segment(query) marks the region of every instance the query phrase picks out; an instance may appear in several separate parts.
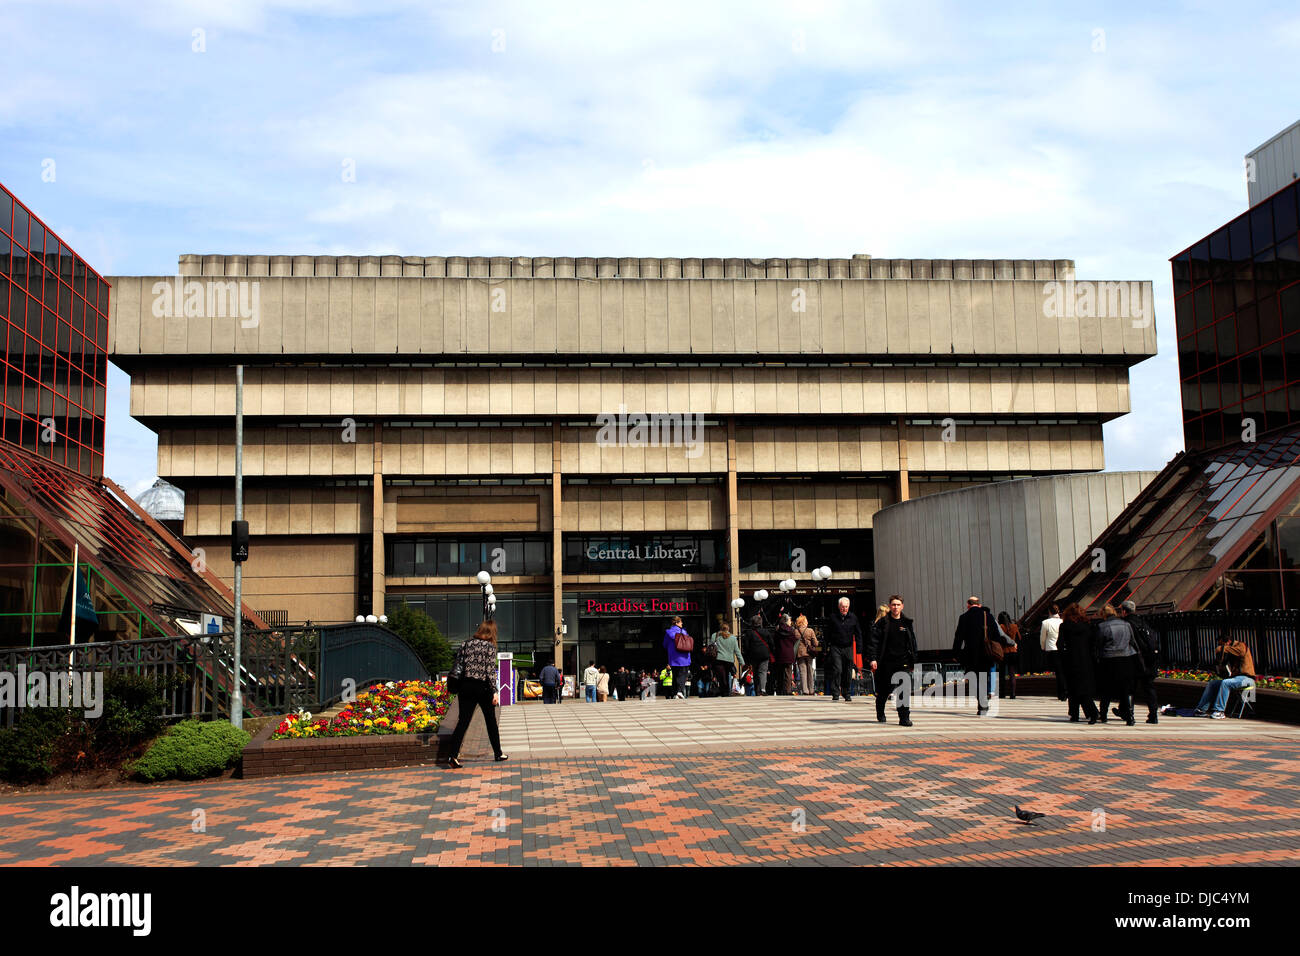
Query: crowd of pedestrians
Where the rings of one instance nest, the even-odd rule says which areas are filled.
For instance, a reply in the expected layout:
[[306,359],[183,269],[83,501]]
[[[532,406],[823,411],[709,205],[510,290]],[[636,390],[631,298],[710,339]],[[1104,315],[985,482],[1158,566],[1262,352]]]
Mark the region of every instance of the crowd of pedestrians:
[[[660,670],[619,668],[611,673],[591,660],[580,679],[587,702],[640,699],[814,694],[817,663],[826,668],[825,693],[833,701],[852,701],[860,679],[871,673],[878,721],[885,722],[888,703],[892,700],[901,726],[911,726],[912,673],[919,658],[913,621],[904,612],[903,596],[895,595],[878,607],[872,623],[864,628],[847,597],[841,597],[819,634],[804,615],[781,614],[772,626],[758,613],[748,618],[737,635],[719,614],[716,628],[700,646],[676,616],[666,626],[662,643],[664,664]],[[1107,604],[1092,620],[1077,603],[1060,610],[1054,604],[1039,629],[1039,644],[1047,667],[1054,675],[1057,698],[1066,704],[1070,722],[1106,723],[1112,715],[1134,726],[1137,707],[1145,705],[1147,723],[1158,723],[1159,706],[1156,690],[1160,651],[1158,634],[1127,600],[1117,608]],[[990,696],[1015,699],[1022,633],[1008,613],[994,614],[974,595],[957,621],[952,652],[973,685],[977,716],[988,715]],[[1220,642],[1216,670],[1220,677],[1210,682],[1195,710],[1196,715],[1222,719],[1231,691],[1255,684],[1253,661],[1247,645],[1224,637]],[[545,703],[559,700],[564,676],[550,663],[540,673]]]

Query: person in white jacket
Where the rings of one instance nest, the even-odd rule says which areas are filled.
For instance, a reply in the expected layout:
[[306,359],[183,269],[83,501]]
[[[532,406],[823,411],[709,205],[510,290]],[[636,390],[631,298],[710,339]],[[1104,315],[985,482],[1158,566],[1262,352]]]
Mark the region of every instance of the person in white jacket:
[[1067,700],[1067,692],[1062,668],[1059,660],[1058,645],[1059,631],[1062,621],[1057,604],[1052,604],[1051,609],[1051,615],[1043,621],[1040,630],[1040,647],[1044,651],[1046,664],[1055,674],[1058,699],[1062,701]]
[[597,702],[597,687],[600,674],[593,660],[583,674],[583,682],[585,689],[585,695],[586,702]]

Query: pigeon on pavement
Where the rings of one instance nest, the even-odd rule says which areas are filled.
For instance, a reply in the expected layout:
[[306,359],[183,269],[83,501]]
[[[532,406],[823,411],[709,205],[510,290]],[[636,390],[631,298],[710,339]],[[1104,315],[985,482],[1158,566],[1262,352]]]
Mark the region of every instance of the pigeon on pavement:
[[1023,810],[1017,805],[1014,808],[1016,817],[1024,823],[1028,825],[1032,825],[1032,821],[1038,818],[1043,818],[1045,814],[1033,811]]

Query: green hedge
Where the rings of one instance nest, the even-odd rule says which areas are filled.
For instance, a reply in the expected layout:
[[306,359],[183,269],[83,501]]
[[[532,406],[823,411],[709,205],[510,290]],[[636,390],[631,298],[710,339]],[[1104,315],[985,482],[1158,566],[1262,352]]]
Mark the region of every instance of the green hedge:
[[218,774],[232,766],[239,758],[244,747],[251,738],[250,734],[224,721],[201,722],[187,719],[175,725],[163,736],[157,739],[145,754],[131,766],[130,772],[140,779],[150,782],[167,779],[197,779]]
[[46,781],[56,770],[56,750],[61,740],[68,732],[71,720],[69,711],[59,709],[35,708],[22,710],[12,729],[0,729],[0,780],[18,784]]

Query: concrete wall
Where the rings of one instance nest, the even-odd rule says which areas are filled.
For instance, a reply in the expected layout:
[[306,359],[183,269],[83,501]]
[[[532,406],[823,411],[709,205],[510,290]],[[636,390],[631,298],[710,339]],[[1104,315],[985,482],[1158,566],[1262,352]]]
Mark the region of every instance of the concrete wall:
[[[787,354],[829,355],[882,353],[943,356],[1036,355],[1132,356],[1135,362],[1156,352],[1151,282],[1120,284],[1138,292],[1126,315],[1060,317],[1052,313],[1048,283],[1034,279],[726,279],[344,278],[273,277],[237,280],[113,276],[108,349],[118,362],[131,355],[472,355],[535,354],[574,355],[698,354],[720,355]],[[241,318],[235,305],[207,298],[214,288],[238,297],[241,284],[251,306],[254,282],[258,302],[255,320]],[[186,315],[187,284],[192,284],[203,304]]]
[[1018,616],[1081,554],[1157,473],[1153,472],[1118,472],[1055,476],[994,483],[922,497],[885,508],[874,515],[875,570],[878,595],[903,594],[908,614],[915,619],[920,649],[950,648],[956,620],[970,594],[978,595],[991,610]]

